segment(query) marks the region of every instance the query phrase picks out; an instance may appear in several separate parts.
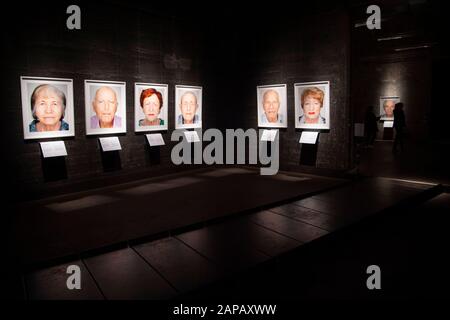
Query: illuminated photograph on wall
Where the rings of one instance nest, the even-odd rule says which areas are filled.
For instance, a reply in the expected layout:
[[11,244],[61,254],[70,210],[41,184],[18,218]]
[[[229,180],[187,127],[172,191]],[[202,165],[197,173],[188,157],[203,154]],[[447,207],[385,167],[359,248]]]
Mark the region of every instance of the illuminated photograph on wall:
[[139,132],[153,131],[168,130],[168,86],[164,84],[135,83],[135,131]]
[[202,128],[202,87],[194,86],[187,86],[177,85],[175,92],[175,117],[176,129]]
[[259,86],[257,87],[258,127],[287,128],[287,92],[285,83],[280,85],[273,85]]
[[22,113],[24,135],[24,139],[31,139],[50,138],[74,136],[74,115],[73,92],[73,83],[72,79],[33,77],[21,76],[21,83]]
[[380,111],[379,116],[380,114],[380,120],[386,120],[390,121],[394,120],[394,113],[393,113],[395,106],[396,103],[400,102],[400,98],[396,96],[390,96],[392,97],[385,96],[384,97],[380,97]]
[[298,83],[294,84],[295,100],[295,108],[296,128],[307,129],[330,129],[330,81],[324,81],[322,82],[318,82]]
[[85,110],[86,132],[87,135],[95,135],[117,133],[126,133],[126,86],[125,82],[106,81],[85,80]]

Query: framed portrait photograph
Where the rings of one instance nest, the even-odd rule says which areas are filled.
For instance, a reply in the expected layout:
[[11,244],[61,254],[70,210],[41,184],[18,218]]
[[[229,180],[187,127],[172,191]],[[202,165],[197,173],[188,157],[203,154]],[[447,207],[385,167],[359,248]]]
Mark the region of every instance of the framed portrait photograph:
[[298,83],[294,84],[295,100],[295,127],[302,129],[321,129],[325,130],[330,129],[330,81],[322,81],[320,82],[316,82]]
[[24,139],[35,139],[48,138],[67,137],[74,136],[74,113],[73,90],[73,80],[69,79],[34,77],[20,76],[21,84],[22,114],[24,135]]
[[86,133],[88,135],[97,135],[117,133],[126,133],[126,86],[125,82],[89,80],[85,80],[85,111]]
[[196,86],[191,86],[177,85],[175,89],[175,129],[181,129],[202,128],[202,87]]
[[277,85],[273,85],[257,86],[257,100],[258,122],[258,127],[281,128],[287,128],[287,88],[286,84],[281,84]]
[[168,85],[164,84],[135,83],[135,132],[161,131],[168,129]]
[[380,120],[386,121],[386,120],[390,121],[394,120],[394,115],[393,113],[395,106],[396,103],[400,102],[400,97],[396,96],[382,96],[384,97],[380,97],[380,109],[379,107],[380,113],[379,111]]

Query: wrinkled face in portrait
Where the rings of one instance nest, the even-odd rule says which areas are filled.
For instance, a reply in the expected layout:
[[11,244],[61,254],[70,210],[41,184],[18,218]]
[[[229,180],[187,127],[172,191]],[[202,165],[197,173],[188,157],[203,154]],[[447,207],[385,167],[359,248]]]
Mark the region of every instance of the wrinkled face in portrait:
[[94,110],[98,117],[101,124],[112,124],[114,119],[115,114],[117,110],[118,105],[115,91],[108,87],[103,87],[98,89],[96,93],[95,98],[93,102],[93,106]]
[[322,105],[319,99],[315,98],[312,96],[306,96],[304,100],[303,107],[303,111],[306,123],[316,123],[318,122]]
[[386,117],[392,117],[394,116],[393,112],[395,107],[395,105],[394,101],[390,100],[386,100],[383,105]]
[[56,92],[49,87],[43,89],[38,91],[35,100],[34,111],[38,121],[44,125],[49,126],[53,126],[57,124],[61,119],[63,115],[64,108],[62,99],[58,96]]
[[182,96],[180,104],[181,111],[184,121],[184,123],[192,123],[198,107],[197,103],[197,99],[195,95],[192,93],[186,93]]
[[276,122],[278,118],[278,111],[280,106],[280,102],[278,93],[277,92],[273,90],[269,90],[264,93],[263,100],[263,108],[266,115],[268,121],[271,122]]
[[143,111],[147,120],[151,122],[156,120],[158,117],[160,113],[160,109],[161,107],[160,102],[156,94],[154,94],[144,99],[143,104]]

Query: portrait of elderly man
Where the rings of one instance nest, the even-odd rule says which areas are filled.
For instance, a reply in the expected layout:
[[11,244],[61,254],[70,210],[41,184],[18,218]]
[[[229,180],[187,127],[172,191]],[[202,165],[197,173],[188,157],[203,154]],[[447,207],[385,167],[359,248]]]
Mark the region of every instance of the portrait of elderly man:
[[92,102],[92,106],[95,113],[95,115],[91,117],[90,121],[90,125],[91,129],[108,128],[122,128],[122,120],[120,116],[116,115],[118,107],[118,102],[117,95],[115,90],[108,86],[101,86],[96,92]]
[[199,107],[196,94],[192,91],[187,91],[182,94],[180,99],[179,106],[181,113],[178,117],[177,122],[179,125],[183,125],[198,124],[199,122],[199,117],[197,113]]
[[66,106],[66,96],[61,90],[54,86],[49,84],[42,84],[35,88],[31,96],[31,109],[34,120],[29,125],[29,132],[63,131],[69,130],[69,124],[63,120],[64,118]]
[[264,111],[261,115],[261,124],[281,124],[284,122],[283,115],[279,113],[280,105],[281,102],[279,94],[276,90],[271,89],[264,91],[262,105]]
[[380,100],[380,116],[381,120],[394,120],[394,112],[395,104],[399,102],[401,100],[397,97],[382,97]]
[[272,85],[265,85],[257,86],[257,113],[258,125],[259,127],[282,128],[287,128],[287,88],[286,84],[274,84]]

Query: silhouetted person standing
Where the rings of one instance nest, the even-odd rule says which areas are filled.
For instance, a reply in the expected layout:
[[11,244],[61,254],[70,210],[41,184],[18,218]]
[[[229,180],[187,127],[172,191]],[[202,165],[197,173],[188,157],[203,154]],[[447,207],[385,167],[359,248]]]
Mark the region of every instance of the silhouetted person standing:
[[406,123],[405,116],[403,109],[403,103],[400,102],[395,104],[394,115],[394,124],[393,124],[395,131],[395,135],[392,152],[397,152],[398,145],[400,145],[400,148],[402,152],[404,148],[403,142],[404,128],[406,127]]
[[367,146],[373,146],[376,137],[376,133],[378,132],[377,120],[381,117],[376,117],[374,113],[374,108],[373,106],[369,106],[366,112],[364,125],[365,129],[365,133],[366,143]]

